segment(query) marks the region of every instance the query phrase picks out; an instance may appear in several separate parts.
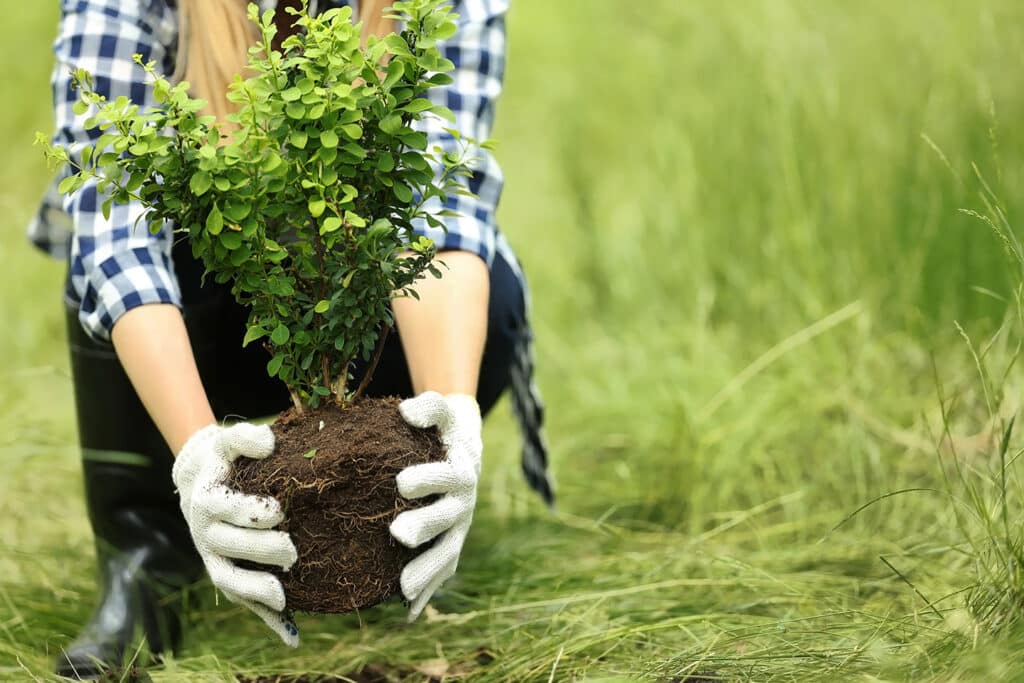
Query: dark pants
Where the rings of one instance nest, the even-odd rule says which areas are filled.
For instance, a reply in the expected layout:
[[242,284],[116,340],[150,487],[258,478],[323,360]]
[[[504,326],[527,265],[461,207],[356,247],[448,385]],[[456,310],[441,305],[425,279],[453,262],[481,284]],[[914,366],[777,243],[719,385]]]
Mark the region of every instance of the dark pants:
[[[291,405],[285,385],[265,373],[269,355],[257,344],[242,347],[248,312],[233,300],[227,285],[201,282],[202,266],[192,258],[186,241],[176,245],[173,256],[183,299],[184,315],[202,381],[217,419],[233,418],[250,419],[276,414]],[[77,306],[69,303],[68,330],[81,443],[86,450],[139,453],[169,469],[171,457],[156,428],[136,396],[113,351],[112,345],[88,339],[77,320]],[[481,367],[477,398],[483,413],[487,414],[509,383],[509,372],[517,342],[526,323],[522,286],[507,262],[497,255],[490,270],[490,294],[487,337]],[[400,338],[400,329],[389,334],[379,365],[366,392],[370,396],[412,396],[412,385]],[[361,361],[353,370],[356,382],[361,381],[367,363]]]
[[[112,560],[103,558],[132,557],[142,571],[171,585],[185,585],[201,576],[201,565],[193,549],[171,481],[172,454],[138,398],[111,345],[88,338],[79,324],[76,304],[68,300],[67,325],[88,511],[101,561],[101,574],[109,574]],[[283,383],[266,375],[267,352],[257,344],[242,348],[248,312],[234,301],[227,286],[200,282],[201,269],[185,248],[175,247],[175,265],[183,296],[184,317],[203,384],[217,419],[233,418],[250,419],[274,415],[292,404]],[[508,383],[515,345],[525,323],[523,296],[518,280],[508,264],[499,257],[492,266],[488,332],[480,375],[478,401],[484,413],[491,409]],[[413,392],[398,330],[389,337],[367,395],[409,397]],[[362,380],[365,362],[355,369],[356,381]]]
[[[248,312],[234,301],[227,285],[208,284],[200,286],[201,265],[192,259],[186,243],[180,242],[174,255],[183,297],[186,321],[194,345],[215,347],[211,356],[213,367],[199,367],[217,418],[232,415],[249,419],[279,412],[290,406],[290,399],[281,382],[266,375],[268,356],[258,343],[242,348]],[[509,383],[509,373],[516,342],[525,323],[523,292],[518,279],[503,258],[496,256],[490,274],[490,295],[488,317],[488,334],[481,366],[477,399],[483,413],[488,413]],[[379,365],[365,393],[369,396],[411,397],[413,392],[399,329],[388,335]],[[361,361],[352,367],[356,384],[362,380],[368,363]],[[189,319],[193,307],[202,308],[194,322]]]

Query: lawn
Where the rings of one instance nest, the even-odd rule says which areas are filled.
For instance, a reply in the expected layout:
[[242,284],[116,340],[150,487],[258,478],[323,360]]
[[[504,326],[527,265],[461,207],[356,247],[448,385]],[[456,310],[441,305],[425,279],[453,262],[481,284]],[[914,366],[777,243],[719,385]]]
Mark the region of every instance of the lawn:
[[[406,626],[400,604],[342,617],[301,617],[303,646],[287,650],[247,613],[207,597],[178,656],[150,673],[154,681],[231,681],[234,674],[373,673],[387,679],[425,680],[431,674],[478,681],[756,680],[1024,680],[1024,473],[1016,458],[1024,443],[1012,429],[1024,379],[1014,360],[1024,337],[1018,288],[1024,277],[1013,229],[1024,209],[1024,88],[1024,5],[1014,0],[908,2],[808,0],[516,1],[509,19],[510,61],[496,136],[508,183],[499,217],[531,276],[541,389],[545,391],[560,507],[553,515],[531,496],[518,474],[516,433],[504,407],[486,426],[480,504],[458,573],[421,622]],[[87,616],[96,597],[92,543],[82,498],[60,300],[64,267],[32,252],[22,235],[48,174],[32,135],[50,127],[48,77],[58,3],[19,4],[0,27],[5,163],[0,164],[0,308],[5,326],[0,341],[0,630],[0,680],[50,680],[51,661]]]

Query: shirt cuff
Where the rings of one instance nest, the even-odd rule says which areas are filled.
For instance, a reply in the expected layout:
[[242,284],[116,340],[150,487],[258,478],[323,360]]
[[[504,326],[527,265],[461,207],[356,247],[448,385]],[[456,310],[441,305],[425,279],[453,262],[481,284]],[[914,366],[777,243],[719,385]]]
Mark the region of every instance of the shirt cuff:
[[139,247],[109,257],[95,266],[89,286],[90,291],[84,298],[78,315],[85,330],[91,337],[103,341],[109,341],[113,325],[128,311],[146,304],[171,304],[182,308],[180,293],[170,258],[158,249]]
[[438,252],[445,251],[462,251],[477,254],[489,268],[493,263],[495,252],[495,239],[496,229],[490,217],[479,213],[486,213],[481,209],[478,214],[444,218],[445,227],[431,227],[421,220],[416,222],[414,229],[415,234],[428,237],[433,240]]

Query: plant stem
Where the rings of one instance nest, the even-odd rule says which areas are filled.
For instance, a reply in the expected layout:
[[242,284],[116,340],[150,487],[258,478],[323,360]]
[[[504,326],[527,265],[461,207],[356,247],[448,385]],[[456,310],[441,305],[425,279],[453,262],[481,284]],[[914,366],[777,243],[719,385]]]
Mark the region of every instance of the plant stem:
[[391,329],[391,325],[385,325],[382,331],[375,350],[374,354],[363,378],[353,395],[351,401],[354,402],[360,398],[370,383],[381,358],[385,345],[386,341]]
[[346,393],[345,395],[348,379],[348,372],[351,362],[349,361],[345,363],[341,373],[335,381],[335,386],[330,387],[335,395],[335,401],[338,406],[344,407],[345,403]]
[[301,414],[305,412],[300,398],[296,390],[290,387],[289,388],[289,393],[294,406],[297,412]]

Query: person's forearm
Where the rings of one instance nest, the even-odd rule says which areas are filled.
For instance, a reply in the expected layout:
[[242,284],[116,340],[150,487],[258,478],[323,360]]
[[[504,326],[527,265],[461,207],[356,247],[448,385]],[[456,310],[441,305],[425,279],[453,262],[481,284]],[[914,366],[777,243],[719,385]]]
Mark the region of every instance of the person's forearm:
[[475,254],[454,251],[439,254],[437,259],[444,262],[441,279],[429,276],[417,282],[415,288],[420,298],[403,297],[393,300],[393,311],[408,365],[414,392],[435,391],[445,394],[451,393],[476,394],[480,365],[487,334],[489,295],[489,274],[486,264]]
[[190,436],[200,429],[216,421],[201,382],[182,315],[175,306],[164,304],[149,304],[132,309],[119,318],[112,331],[112,341],[118,357],[136,392],[173,453],[178,453]]

